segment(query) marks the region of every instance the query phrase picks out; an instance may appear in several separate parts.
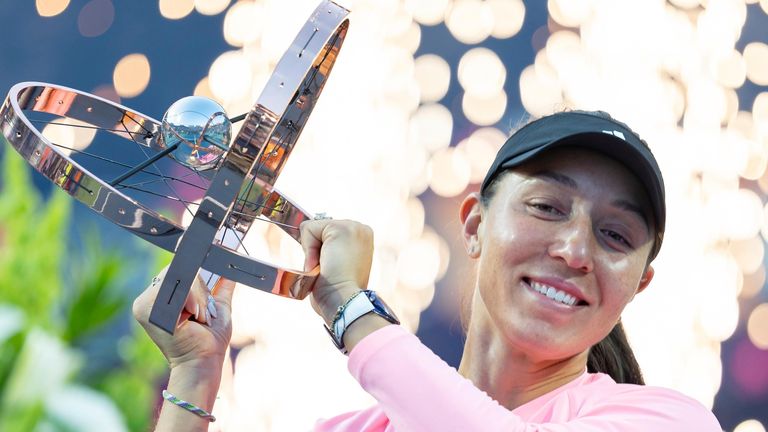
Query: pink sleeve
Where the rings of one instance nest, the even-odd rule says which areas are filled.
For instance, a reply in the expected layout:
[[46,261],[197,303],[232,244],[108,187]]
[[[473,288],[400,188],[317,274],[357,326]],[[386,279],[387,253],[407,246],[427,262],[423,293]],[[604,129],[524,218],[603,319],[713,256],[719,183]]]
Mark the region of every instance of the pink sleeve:
[[350,371],[366,391],[377,400],[397,432],[446,431],[498,431],[513,432],[621,431],[625,432],[659,430],[709,432],[722,431],[713,415],[703,406],[673,391],[649,387],[640,392],[619,392],[599,404],[590,405],[588,400],[572,401],[568,404],[574,412],[552,412],[551,422],[534,424],[527,422],[492,399],[433,353],[414,336],[400,326],[390,325],[377,331],[362,340],[351,353],[348,366]]

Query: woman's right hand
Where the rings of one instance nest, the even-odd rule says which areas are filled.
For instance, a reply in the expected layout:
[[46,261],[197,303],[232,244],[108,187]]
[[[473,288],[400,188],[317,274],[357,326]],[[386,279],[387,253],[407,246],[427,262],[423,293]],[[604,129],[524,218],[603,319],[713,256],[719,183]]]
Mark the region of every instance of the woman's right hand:
[[[133,315],[164,354],[172,369],[181,366],[221,365],[232,334],[231,315],[231,301],[234,288],[234,282],[221,278],[213,290],[213,294],[209,292],[203,280],[198,275],[191,288],[174,335],[169,334],[149,322],[149,315],[168,267],[165,267],[153,282],[133,303]],[[212,311],[208,313],[209,296],[213,298]]]

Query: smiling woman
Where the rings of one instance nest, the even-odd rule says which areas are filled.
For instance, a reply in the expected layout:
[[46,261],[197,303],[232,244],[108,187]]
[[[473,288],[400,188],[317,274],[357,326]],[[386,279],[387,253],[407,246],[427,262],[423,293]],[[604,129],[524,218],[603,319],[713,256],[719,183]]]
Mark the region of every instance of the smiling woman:
[[[398,324],[397,318],[377,294],[366,289],[372,260],[372,231],[360,223],[325,219],[304,222],[301,227],[301,240],[306,256],[305,268],[320,266],[320,275],[312,292],[312,305],[325,322],[335,346],[349,355],[349,371],[379,403],[373,407],[317,422],[314,430],[327,432],[484,431],[722,431],[713,414],[695,400],[669,389],[644,386],[640,371],[618,321],[626,305],[652,282],[654,271],[651,264],[662,244],[666,213],[663,181],[657,164],[646,144],[630,129],[604,113],[573,111],[553,115],[534,121],[511,136],[498,152],[479,193],[471,193],[461,204],[460,215],[467,255],[478,262],[464,352],[458,372],[448,366]],[[148,309],[157,294],[156,282],[134,303],[134,313],[166,355],[172,368],[169,386],[192,405],[164,406],[158,430],[205,430],[220,378],[221,365],[231,329],[229,317],[233,284],[224,281],[209,303],[212,319],[201,322],[181,320],[174,337],[158,331],[147,322]],[[192,287],[194,295],[209,295],[202,283]]]

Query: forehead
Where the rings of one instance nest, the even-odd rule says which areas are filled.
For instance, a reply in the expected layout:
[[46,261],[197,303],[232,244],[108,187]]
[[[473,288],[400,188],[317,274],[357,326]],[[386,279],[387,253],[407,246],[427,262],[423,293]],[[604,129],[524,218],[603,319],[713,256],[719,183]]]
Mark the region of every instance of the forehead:
[[588,149],[573,147],[563,147],[549,150],[510,170],[527,178],[542,178],[577,190],[582,193],[590,193],[600,197],[620,198],[629,201],[644,211],[650,218],[652,210],[646,190],[637,177],[621,163],[601,153]]

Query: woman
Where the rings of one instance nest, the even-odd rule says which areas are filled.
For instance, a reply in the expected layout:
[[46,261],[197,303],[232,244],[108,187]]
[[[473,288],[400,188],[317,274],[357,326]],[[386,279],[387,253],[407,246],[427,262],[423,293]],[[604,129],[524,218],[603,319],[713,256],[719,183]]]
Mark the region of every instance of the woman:
[[[372,233],[368,227],[351,221],[317,220],[301,225],[307,268],[320,264],[321,276],[313,290],[312,305],[326,322],[333,341],[342,351],[350,353],[349,371],[379,403],[369,409],[317,422],[316,431],[721,431],[716,419],[704,406],[672,390],[642,386],[642,378],[618,322],[625,306],[652,281],[654,273],[651,263],[662,243],[665,221],[664,184],[655,159],[643,141],[625,125],[600,112],[575,111],[555,114],[532,122],[515,133],[500,150],[478,193],[469,194],[460,207],[464,244],[469,257],[478,262],[463,357],[457,373],[398,325],[391,311],[375,294],[365,291],[372,258]],[[229,315],[233,284],[224,281],[210,300],[203,284],[194,285],[178,330],[173,338],[148,324],[147,317],[159,284],[155,283],[134,302],[134,314],[167,357],[172,368],[167,391],[196,405],[198,415],[174,405],[169,395],[162,409],[156,430],[205,430],[218,386],[222,363],[231,330]]]

